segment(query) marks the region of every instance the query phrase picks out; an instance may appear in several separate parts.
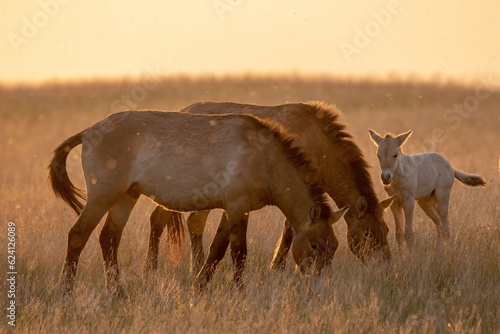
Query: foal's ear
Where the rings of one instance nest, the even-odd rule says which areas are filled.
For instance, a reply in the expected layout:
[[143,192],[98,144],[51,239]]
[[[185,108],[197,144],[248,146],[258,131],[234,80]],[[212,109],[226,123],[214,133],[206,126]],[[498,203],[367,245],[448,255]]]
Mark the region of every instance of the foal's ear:
[[401,147],[405,142],[411,134],[412,132],[412,130],[409,130],[408,132],[398,135],[396,138],[398,146],[399,147]]
[[357,201],[356,204],[357,218],[360,219],[364,216],[368,207],[368,204],[365,198],[366,197],[361,196]]
[[383,139],[380,135],[373,130],[369,129],[370,136],[375,145],[378,147],[381,142]]
[[321,204],[318,202],[316,202],[316,203],[312,205],[309,211],[309,216],[311,220],[312,223],[316,222],[319,218],[321,214]]
[[380,204],[384,210],[390,207],[393,202],[397,197],[398,196],[394,195],[390,197],[381,201]]
[[334,211],[331,215],[331,223],[332,225],[343,217],[348,210],[349,210],[350,206],[348,206],[350,205],[346,206],[337,211]]

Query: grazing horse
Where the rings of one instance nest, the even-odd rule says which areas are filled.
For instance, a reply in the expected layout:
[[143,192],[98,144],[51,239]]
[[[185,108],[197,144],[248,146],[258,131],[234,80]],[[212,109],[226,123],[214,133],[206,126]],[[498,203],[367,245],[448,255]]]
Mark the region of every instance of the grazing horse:
[[[428,153],[413,155],[403,154],[401,147],[411,134],[411,130],[397,136],[388,133],[383,138],[373,130],[369,130],[370,136],[377,147],[377,156],[379,160],[382,172],[381,177],[385,189],[388,194],[397,197],[391,207],[394,216],[396,228],[396,238],[399,249],[403,247],[403,239],[411,249],[414,237],[412,227],[415,199],[418,204],[433,221],[437,229],[438,241],[442,238],[446,239],[450,237],[448,216],[450,193],[455,178],[464,184],[470,186],[483,186],[487,184],[482,177],[465,173],[453,168],[449,162],[441,155],[437,153]],[[405,226],[403,231],[403,210]]]
[[[367,164],[360,149],[339,119],[341,113],[334,107],[319,103],[298,103],[273,106],[266,106],[232,103],[200,102],[189,106],[180,111],[196,114],[249,114],[278,123],[289,133],[296,135],[296,143],[307,155],[318,174],[318,180],[325,191],[336,203],[338,207],[351,206],[345,217],[347,225],[347,241],[350,250],[362,261],[376,253],[381,253],[386,260],[390,260],[390,252],[387,242],[388,227],[383,218],[383,210],[391,204],[392,199],[385,200],[380,203],[374,190]],[[169,212],[159,205],[151,216],[151,229],[149,249],[146,261],[146,269],[153,269],[157,268],[158,244],[161,235],[167,223],[171,232],[178,231],[179,224],[175,224],[168,217],[176,217],[177,213]],[[187,220],[192,250],[192,272],[198,272],[204,260],[202,238],[209,211],[192,212]],[[271,267],[277,270],[284,267],[286,257],[293,239],[293,233],[288,222],[286,220],[280,244],[276,250]]]
[[[49,180],[56,195],[68,203],[80,215],[68,234],[67,250],[61,278],[61,287],[64,293],[72,292],[79,258],[89,237],[103,216],[109,212],[99,238],[104,262],[107,289],[112,293],[123,294],[119,279],[117,254],[122,232],[131,211],[140,195],[144,194],[159,204],[177,211],[190,211],[220,208],[226,211],[228,223],[224,227],[230,235],[233,260],[235,281],[240,282],[247,253],[246,236],[248,213],[267,205],[276,205],[288,218],[296,237],[292,247],[294,259],[302,272],[318,272],[331,262],[338,244],[331,225],[343,216],[347,208],[332,212],[316,179],[316,172],[300,150],[292,145],[293,138],[272,123],[247,115],[197,115],[175,112],[145,111],[127,111],[114,114],[67,139],[55,149],[53,158],[48,168]],[[82,164],[87,190],[87,201],[84,207],[78,198],[84,199],[82,192],[75,188],[69,179],[66,169],[66,160],[70,150],[82,143]],[[208,282],[218,262],[225,255],[212,252],[195,283],[202,287]],[[218,249],[217,242],[228,243],[216,238],[213,246]]]

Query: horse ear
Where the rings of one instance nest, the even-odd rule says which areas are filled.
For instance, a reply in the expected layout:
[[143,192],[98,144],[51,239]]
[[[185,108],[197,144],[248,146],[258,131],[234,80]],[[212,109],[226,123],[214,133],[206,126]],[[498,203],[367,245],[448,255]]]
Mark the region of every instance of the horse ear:
[[357,201],[356,205],[357,217],[359,219],[361,219],[365,214],[368,207],[368,204],[365,198],[366,197],[361,196]]
[[399,147],[401,147],[405,142],[411,134],[412,132],[412,130],[409,130],[408,132],[398,135],[396,138],[398,146]]
[[390,207],[393,202],[397,197],[398,196],[394,195],[381,201],[380,204],[384,210]]
[[311,207],[309,211],[309,216],[312,223],[316,222],[319,218],[321,214],[321,205],[319,202],[315,202]]
[[378,147],[380,143],[383,139],[380,135],[373,130],[369,129],[370,136],[375,145]]
[[337,211],[334,211],[331,215],[331,223],[332,225],[343,217],[348,210],[349,210],[350,206],[348,206],[350,205],[346,206]]

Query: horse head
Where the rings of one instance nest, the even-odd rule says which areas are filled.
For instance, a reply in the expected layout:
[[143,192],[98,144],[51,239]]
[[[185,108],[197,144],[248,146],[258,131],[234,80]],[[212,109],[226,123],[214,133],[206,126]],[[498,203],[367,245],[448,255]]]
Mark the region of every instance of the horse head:
[[383,211],[390,206],[396,197],[392,196],[378,203],[382,209],[379,214],[377,210],[373,210],[367,213],[367,203],[363,196],[357,200],[355,216],[351,215],[345,218],[347,223],[347,236],[348,246],[352,253],[358,257],[364,264],[368,258],[373,258],[382,257],[383,260],[388,261],[391,259],[391,255],[387,240],[389,229],[382,215]]
[[349,205],[333,213],[326,204],[315,203],[310,209],[309,214],[309,220],[306,227],[295,232],[295,238],[292,247],[292,255],[298,267],[302,273],[306,273],[319,274],[324,268],[330,264],[338,246],[338,241],[331,226],[341,218],[342,218],[349,208]]

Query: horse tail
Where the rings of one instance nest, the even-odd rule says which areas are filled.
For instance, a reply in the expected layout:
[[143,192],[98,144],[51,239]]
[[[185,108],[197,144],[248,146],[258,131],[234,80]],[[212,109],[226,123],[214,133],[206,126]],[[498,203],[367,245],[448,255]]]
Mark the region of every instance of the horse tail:
[[168,233],[167,242],[169,246],[175,248],[180,251],[183,246],[184,242],[184,222],[183,215],[179,212],[173,211],[170,216],[169,220],[167,222],[167,229]]
[[481,176],[468,174],[455,169],[454,170],[454,175],[456,179],[457,179],[464,184],[470,186],[485,186],[486,182]]
[[56,197],[63,199],[79,216],[84,206],[78,198],[85,200],[85,193],[73,185],[70,180],[67,173],[66,164],[67,157],[71,149],[82,143],[82,133],[79,133],[67,139],[56,148],[53,154],[53,158],[48,166],[48,178]]

